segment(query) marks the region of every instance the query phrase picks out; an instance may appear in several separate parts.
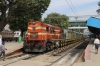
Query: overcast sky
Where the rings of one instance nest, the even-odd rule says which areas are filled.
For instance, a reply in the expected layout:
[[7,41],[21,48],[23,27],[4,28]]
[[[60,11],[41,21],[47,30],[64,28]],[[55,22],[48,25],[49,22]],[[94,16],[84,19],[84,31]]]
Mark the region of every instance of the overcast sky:
[[[46,17],[49,14],[53,12],[56,12],[56,13],[64,14],[68,16],[76,16],[77,15],[77,16],[81,16],[81,15],[97,15],[96,11],[99,7],[98,7],[98,3],[100,0],[51,0],[51,2],[48,8],[47,11],[45,11],[45,13],[43,15],[42,18]],[[72,7],[73,10],[74,10],[74,12],[71,10],[70,6]],[[73,3],[73,6],[72,6]],[[69,3],[69,5],[68,4]],[[71,5],[69,6],[69,5]],[[74,6],[74,8],[73,7]],[[77,10],[75,11],[75,10]],[[78,11],[76,12],[76,11]],[[77,13],[75,14],[75,13]],[[68,3],[67,2],[68,2]],[[72,3],[72,4],[71,3]],[[75,8],[75,9],[74,8]],[[75,13],[74,12],[75,12]]]

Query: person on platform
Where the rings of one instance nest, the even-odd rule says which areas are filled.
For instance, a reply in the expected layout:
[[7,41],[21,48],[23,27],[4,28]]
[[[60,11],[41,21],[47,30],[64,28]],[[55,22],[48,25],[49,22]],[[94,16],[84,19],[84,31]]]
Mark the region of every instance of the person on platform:
[[2,36],[0,34],[0,54],[1,56],[2,48]]
[[97,36],[95,40],[94,39],[95,50],[95,54],[98,54],[98,50],[100,43],[100,41]]
[[4,62],[5,60],[5,50],[7,50],[5,47],[5,42],[2,38],[2,52],[1,55]]

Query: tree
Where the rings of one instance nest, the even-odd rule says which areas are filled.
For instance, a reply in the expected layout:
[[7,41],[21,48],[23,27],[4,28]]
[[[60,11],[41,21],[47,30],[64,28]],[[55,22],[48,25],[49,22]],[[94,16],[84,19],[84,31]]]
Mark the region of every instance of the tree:
[[11,9],[12,11],[12,6],[16,4],[16,0],[0,0],[0,31],[2,31],[5,26],[8,22],[11,17],[11,12],[12,14]]
[[27,30],[27,24],[30,19],[37,20],[41,20],[41,16],[43,12],[44,13],[47,9],[48,5],[49,7],[50,1],[51,0],[25,0],[27,1],[23,0],[20,0],[16,2],[18,3],[14,6],[13,7],[12,11],[14,12],[11,14],[12,19],[11,17],[9,24],[10,24],[10,29],[15,30],[19,30],[19,29],[23,32]]
[[65,15],[62,15],[58,13],[52,13],[48,15],[46,16],[48,17],[44,18],[44,22],[47,23],[51,24],[52,25],[60,26],[66,29],[68,29],[69,21],[68,23],[69,18]]
[[[100,8],[96,10],[96,11],[100,16]],[[98,5],[100,7],[100,2],[99,0]]]

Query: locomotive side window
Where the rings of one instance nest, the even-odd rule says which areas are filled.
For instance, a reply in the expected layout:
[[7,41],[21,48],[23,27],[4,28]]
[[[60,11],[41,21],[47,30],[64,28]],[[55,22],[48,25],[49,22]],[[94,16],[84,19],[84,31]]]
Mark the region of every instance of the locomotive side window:
[[50,33],[52,33],[52,28],[50,28]]
[[46,31],[49,32],[49,27],[46,27]]
[[52,28],[52,31],[55,32],[55,28]]
[[52,28],[50,29],[50,33],[54,33],[54,30],[56,29]]

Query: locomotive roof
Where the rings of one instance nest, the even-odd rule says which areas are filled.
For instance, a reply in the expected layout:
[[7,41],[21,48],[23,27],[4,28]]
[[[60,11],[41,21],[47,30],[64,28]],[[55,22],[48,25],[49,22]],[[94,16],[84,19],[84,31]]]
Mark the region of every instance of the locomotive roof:
[[41,22],[45,25],[51,27],[61,28],[61,27],[49,24]]
[[[60,28],[62,27],[56,26],[49,24],[39,21],[34,21],[40,23],[46,26],[53,27]],[[30,22],[32,22],[31,20]]]

